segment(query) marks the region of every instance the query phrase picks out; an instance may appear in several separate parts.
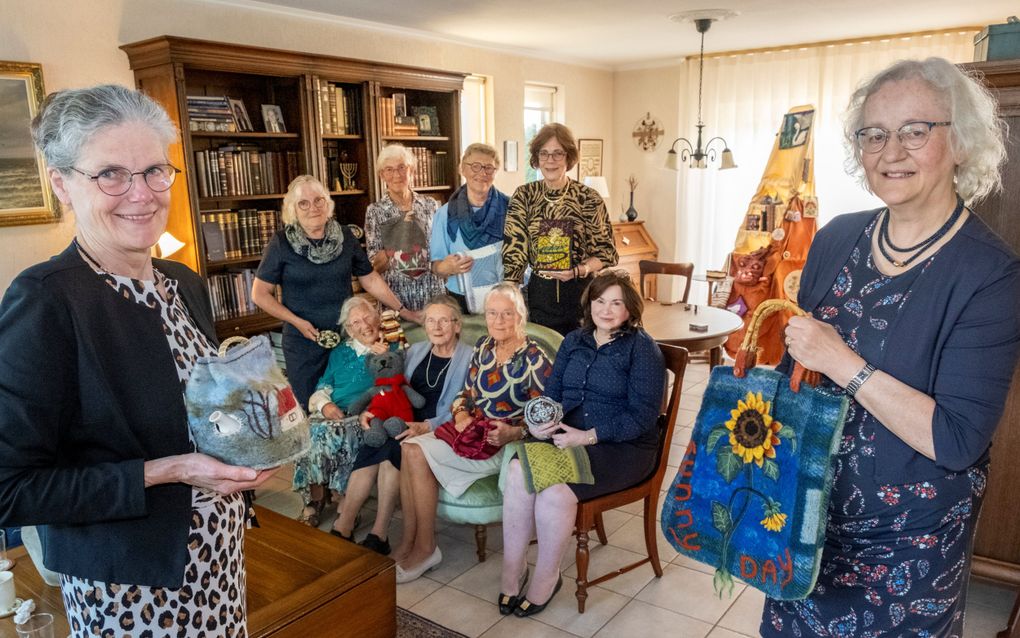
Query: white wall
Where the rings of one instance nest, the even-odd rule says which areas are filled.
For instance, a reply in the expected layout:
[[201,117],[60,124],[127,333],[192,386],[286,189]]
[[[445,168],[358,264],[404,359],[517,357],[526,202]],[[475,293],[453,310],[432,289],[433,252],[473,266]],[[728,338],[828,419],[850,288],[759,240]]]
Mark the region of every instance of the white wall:
[[[353,27],[339,21],[252,3],[229,3],[177,0],[0,0],[0,60],[41,63],[47,91],[106,82],[133,85],[133,76],[120,45],[164,34],[372,60],[485,75],[493,77],[495,133],[498,148],[507,139],[519,141],[521,165],[527,161],[522,136],[523,85],[526,80],[561,85],[565,98],[565,120],[578,138],[604,138],[604,172],[614,184],[613,85],[613,72],[418,37],[412,34]],[[57,224],[0,228],[0,291],[5,290],[12,278],[22,269],[60,251],[73,235],[73,222],[66,217]],[[496,186],[509,193],[523,181],[523,166],[519,173],[498,175]],[[620,188],[612,191],[612,200],[620,201]]]

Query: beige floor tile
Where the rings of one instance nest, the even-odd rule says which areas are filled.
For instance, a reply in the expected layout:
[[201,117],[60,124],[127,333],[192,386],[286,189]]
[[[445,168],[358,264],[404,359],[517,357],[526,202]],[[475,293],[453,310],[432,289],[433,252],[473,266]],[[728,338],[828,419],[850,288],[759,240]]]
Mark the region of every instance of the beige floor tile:
[[511,615],[504,618],[482,635],[482,638],[577,638],[574,634],[562,631],[533,618],[518,618]]
[[[575,558],[575,551],[576,543],[571,543],[561,559],[560,564],[560,570],[562,571],[574,564]],[[527,556],[527,560],[530,565],[536,565],[538,556],[538,547],[537,543],[529,546]],[[599,544],[595,537],[594,533],[591,533],[590,548]]]
[[759,635],[757,631],[753,634],[746,634],[740,633],[721,627],[717,626],[709,633],[707,638],[752,638]]
[[[609,545],[590,552],[588,579],[592,580],[643,558],[645,554],[640,554]],[[632,570],[603,583],[600,586],[628,597],[632,598],[655,577],[652,567],[646,564]],[[576,563],[564,571],[564,577],[576,578]]]
[[[633,514],[628,513],[618,509],[606,511],[603,515],[603,523],[607,536],[612,534],[633,518]],[[638,513],[642,511],[639,504]]]
[[764,593],[748,585],[718,623],[719,626],[744,634],[755,636],[759,635],[759,630],[765,597]]
[[672,441],[672,445],[681,446],[685,448],[689,442],[693,431],[693,426],[689,425],[684,426],[678,425],[674,429],[674,435]]
[[680,409],[677,416],[676,425],[687,426],[693,426],[697,416],[697,411],[694,410]]
[[[476,547],[475,529],[474,525],[460,524],[451,524],[442,530],[442,534],[459,539]],[[501,551],[503,543],[501,524],[495,524],[486,526],[486,551]]]
[[683,459],[686,449],[686,442],[682,444],[675,443],[671,444],[667,464],[671,466],[678,467]]
[[427,577],[422,577],[408,583],[396,585],[396,602],[397,606],[405,609],[409,609],[444,585]]
[[[437,542],[443,554],[443,561],[437,568],[430,573],[429,577],[444,584],[448,583],[478,564],[478,560],[474,542],[468,542],[442,534],[437,534]],[[487,561],[494,560],[490,552]]]
[[693,618],[642,602],[638,600],[633,600],[596,634],[596,638],[623,638],[668,636],[672,638],[704,638],[712,628],[712,625]]
[[289,518],[297,518],[300,514],[302,510],[302,501],[301,496],[288,490],[286,491],[274,491],[256,495],[255,504],[271,510]]
[[681,409],[691,411],[697,412],[700,408],[702,401],[702,396],[698,395],[683,393],[681,397],[679,405]]
[[[643,518],[635,516],[616,532],[609,536],[609,544],[634,552],[642,553],[646,551],[644,536]],[[667,563],[673,560],[677,554],[676,550],[667,542],[657,524],[656,526],[659,556],[661,563]]]
[[572,634],[586,638],[591,637],[625,606],[630,599],[601,587],[589,588],[584,614],[578,613],[574,582],[565,580],[561,590],[545,610],[533,618],[541,622]]
[[486,601],[496,601],[499,595],[502,569],[502,561],[503,555],[498,552],[488,557],[486,561],[475,565],[449,582],[449,586]]
[[410,611],[470,637],[480,636],[502,619],[495,603],[489,603],[450,587],[442,587],[413,606]]
[[698,571],[712,575],[715,571],[715,567],[690,558],[682,554],[678,553],[676,557],[671,562],[671,564],[692,569]]
[[627,504],[616,509],[628,514],[635,515],[641,515],[643,510],[643,506],[641,501],[631,503]]
[[[721,600],[714,592],[711,575],[681,567],[670,565],[665,568],[663,577],[652,581],[637,595],[636,599],[713,624],[717,623],[733,604],[734,600],[725,595]],[[734,599],[745,586],[737,583],[734,589]]]

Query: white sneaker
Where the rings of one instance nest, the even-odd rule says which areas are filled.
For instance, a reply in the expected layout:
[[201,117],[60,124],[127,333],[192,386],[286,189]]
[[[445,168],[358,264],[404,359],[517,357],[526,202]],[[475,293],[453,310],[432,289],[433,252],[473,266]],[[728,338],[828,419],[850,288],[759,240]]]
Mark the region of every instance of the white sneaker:
[[410,582],[419,578],[427,572],[437,567],[442,561],[442,553],[438,545],[433,553],[417,567],[409,570],[405,570],[398,565],[396,567],[396,583],[399,584]]

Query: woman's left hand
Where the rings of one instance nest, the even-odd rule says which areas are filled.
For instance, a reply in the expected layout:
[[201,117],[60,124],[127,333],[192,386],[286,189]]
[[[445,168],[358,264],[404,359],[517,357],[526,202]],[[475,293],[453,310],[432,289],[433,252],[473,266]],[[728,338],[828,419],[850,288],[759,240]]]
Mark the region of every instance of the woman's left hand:
[[401,318],[422,325],[424,322],[424,311],[414,311],[404,308],[399,313]]
[[513,426],[503,421],[494,420],[490,422],[493,426],[489,431],[487,435],[487,442],[498,447],[502,447],[508,443],[521,439],[521,427]]
[[808,316],[797,316],[790,318],[785,333],[785,343],[787,350],[793,358],[807,369],[816,371],[828,377],[840,385],[845,385],[863,365],[863,359],[852,350],[846,344],[833,326]]
[[362,429],[366,431],[370,429],[370,420],[376,416],[370,411],[366,410],[361,413],[359,417],[359,424]]
[[588,435],[585,431],[568,426],[564,424],[560,424],[559,431],[552,436],[552,443],[561,449],[586,445],[588,440]]
[[428,422],[424,421],[419,422],[406,422],[407,429],[394,437],[395,440],[402,441],[405,439],[425,434],[431,431],[431,427]]

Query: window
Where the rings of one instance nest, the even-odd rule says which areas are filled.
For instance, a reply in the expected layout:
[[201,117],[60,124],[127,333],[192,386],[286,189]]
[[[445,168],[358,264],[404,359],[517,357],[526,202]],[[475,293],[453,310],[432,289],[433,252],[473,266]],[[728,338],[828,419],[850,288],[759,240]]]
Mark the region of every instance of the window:
[[472,143],[481,142],[493,145],[494,139],[491,92],[491,78],[477,75],[469,75],[465,80],[464,87],[461,96],[461,111],[462,151]]
[[541,127],[557,119],[557,110],[559,106],[557,102],[558,93],[556,86],[531,83],[525,83],[524,112],[524,148],[519,152],[526,169],[525,182],[531,182],[539,178],[538,172],[528,164],[528,145]]

